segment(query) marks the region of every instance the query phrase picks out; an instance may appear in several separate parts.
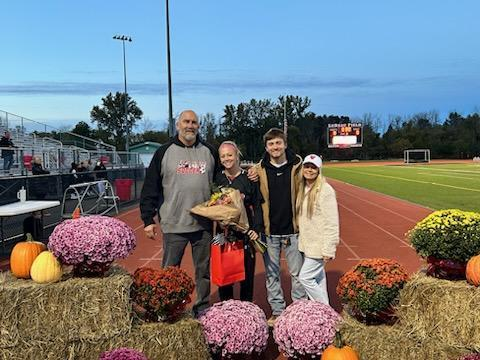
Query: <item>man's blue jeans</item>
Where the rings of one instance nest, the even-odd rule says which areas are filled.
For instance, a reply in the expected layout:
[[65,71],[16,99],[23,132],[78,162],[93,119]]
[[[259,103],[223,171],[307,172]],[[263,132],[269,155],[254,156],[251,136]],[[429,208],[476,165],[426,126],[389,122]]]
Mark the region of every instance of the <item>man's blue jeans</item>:
[[4,164],[3,169],[7,171],[7,170],[11,170],[10,169],[13,164],[13,154],[7,154],[9,155],[4,155],[3,160],[4,160]]
[[272,315],[278,316],[285,309],[286,305],[281,285],[280,270],[280,257],[281,251],[283,248],[291,277],[292,287],[291,294],[292,300],[306,299],[306,292],[299,280],[299,274],[303,264],[303,256],[298,249],[298,234],[292,234],[288,235],[266,235],[267,249],[264,254],[264,258],[266,271],[266,278],[267,298],[272,310]]

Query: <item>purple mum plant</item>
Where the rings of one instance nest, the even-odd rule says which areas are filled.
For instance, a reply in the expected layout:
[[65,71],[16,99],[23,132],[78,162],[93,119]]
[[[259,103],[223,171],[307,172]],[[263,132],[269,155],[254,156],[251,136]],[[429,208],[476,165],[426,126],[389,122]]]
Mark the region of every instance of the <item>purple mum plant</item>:
[[99,360],[148,360],[148,358],[141,352],[137,350],[128,348],[118,348],[120,349],[116,349],[109,351],[104,352],[100,357]]
[[199,320],[203,326],[203,330],[205,338],[213,354],[220,354],[225,357],[241,354],[243,355],[260,354],[266,349],[269,333],[265,314],[258,306],[250,302],[234,300],[229,300],[215,304],[202,314]]
[[48,247],[63,264],[70,265],[101,263],[110,263],[119,258],[126,258],[136,245],[136,239],[132,228],[120,220],[106,216],[94,215],[65,221],[56,226],[49,238]]
[[465,355],[459,358],[459,360],[480,360],[480,353],[473,353],[471,354]]
[[294,358],[304,357],[306,355],[314,357],[321,355],[325,348],[333,342],[337,326],[341,318],[340,316],[334,309],[327,305],[319,302],[307,300],[298,300],[287,307],[284,311],[277,319],[274,326],[273,333],[274,339],[278,346],[280,351],[286,356]]

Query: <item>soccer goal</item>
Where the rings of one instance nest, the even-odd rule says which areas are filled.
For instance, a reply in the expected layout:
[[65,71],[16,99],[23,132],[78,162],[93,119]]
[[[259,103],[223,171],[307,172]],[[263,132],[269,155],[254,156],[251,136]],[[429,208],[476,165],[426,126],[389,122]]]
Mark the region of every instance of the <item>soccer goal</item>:
[[429,163],[430,161],[430,150],[428,149],[407,149],[409,150],[404,150],[404,163],[408,163],[406,164],[413,163],[424,162]]

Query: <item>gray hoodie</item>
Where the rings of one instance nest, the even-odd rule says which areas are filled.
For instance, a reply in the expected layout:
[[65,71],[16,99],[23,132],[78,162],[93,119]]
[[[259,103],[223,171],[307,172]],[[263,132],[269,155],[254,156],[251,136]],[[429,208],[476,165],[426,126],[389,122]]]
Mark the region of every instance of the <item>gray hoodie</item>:
[[162,233],[184,233],[210,229],[210,221],[192,215],[189,211],[192,207],[209,199],[210,195],[210,185],[219,166],[217,153],[215,149],[198,138],[194,145],[190,147],[184,145],[176,136],[159,148],[154,155],[147,172],[141,195],[140,206],[142,220],[146,226],[154,223],[154,218],[158,211]]

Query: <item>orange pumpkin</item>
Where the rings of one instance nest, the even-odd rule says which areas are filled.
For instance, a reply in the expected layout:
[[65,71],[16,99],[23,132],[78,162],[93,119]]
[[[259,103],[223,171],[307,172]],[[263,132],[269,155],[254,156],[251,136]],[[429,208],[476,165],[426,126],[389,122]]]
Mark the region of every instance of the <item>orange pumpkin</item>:
[[478,256],[474,256],[467,262],[466,271],[466,278],[469,283],[475,286],[479,286],[480,284],[480,255],[476,255]]
[[351,347],[345,345],[343,341],[339,332],[337,332],[335,336],[335,340],[334,344],[329,345],[324,351],[321,357],[321,360],[360,360],[359,356],[355,350]]
[[33,241],[30,234],[27,234],[27,241],[17,243],[14,247],[11,253],[10,258],[10,268],[13,275],[18,278],[22,278],[26,279],[30,278],[30,270],[31,266],[35,259],[42,251],[46,250],[46,245],[40,242]]

